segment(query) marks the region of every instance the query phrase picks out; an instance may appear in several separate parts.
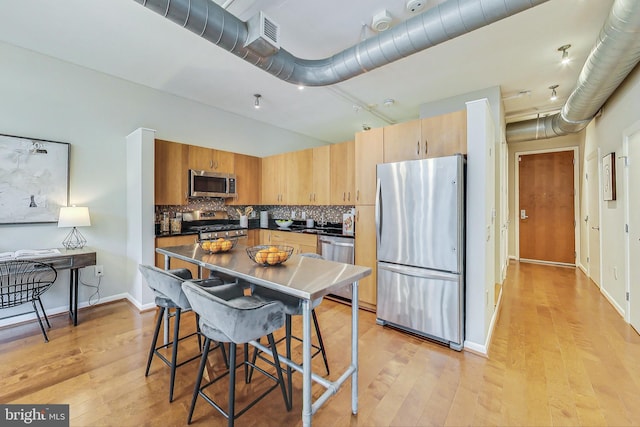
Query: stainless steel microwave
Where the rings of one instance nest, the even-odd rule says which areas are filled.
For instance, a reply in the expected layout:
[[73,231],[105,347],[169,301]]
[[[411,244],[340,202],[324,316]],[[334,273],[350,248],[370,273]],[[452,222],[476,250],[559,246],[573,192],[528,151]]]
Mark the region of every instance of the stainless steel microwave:
[[200,170],[189,170],[189,197],[195,198],[198,197],[214,197],[229,198],[237,196],[236,189],[236,178],[234,174],[212,172]]

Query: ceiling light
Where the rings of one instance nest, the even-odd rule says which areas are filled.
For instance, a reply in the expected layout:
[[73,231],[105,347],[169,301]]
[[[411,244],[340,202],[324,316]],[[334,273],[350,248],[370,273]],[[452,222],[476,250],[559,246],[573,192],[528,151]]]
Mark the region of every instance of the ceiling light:
[[390,106],[394,105],[395,101],[394,99],[388,98],[383,101],[383,105],[386,107],[392,107]]
[[391,16],[387,10],[384,10],[373,16],[372,21],[372,29],[377,32],[381,32],[386,30],[390,28],[392,20]]
[[424,6],[426,1],[422,0],[408,0],[406,4],[406,9],[411,13],[416,13],[420,11]]
[[569,43],[558,48],[557,50],[562,52],[562,56],[561,63],[564,64],[568,64],[570,61],[568,50],[571,46]]
[[255,109],[259,109],[260,107],[260,101],[261,95],[259,94],[254,94],[255,99],[254,103],[254,107]]
[[557,95],[556,88],[560,87],[558,86],[560,85],[551,85],[553,86],[549,86],[549,89],[553,90],[552,91],[550,99],[552,101],[556,101],[557,99]]

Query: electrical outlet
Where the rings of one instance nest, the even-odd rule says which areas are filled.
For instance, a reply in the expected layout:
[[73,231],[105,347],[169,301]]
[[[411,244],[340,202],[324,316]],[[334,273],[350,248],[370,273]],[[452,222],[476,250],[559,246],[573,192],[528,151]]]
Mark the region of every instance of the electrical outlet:
[[104,272],[103,271],[103,265],[97,265],[94,267],[95,275],[96,277],[100,277],[103,276]]

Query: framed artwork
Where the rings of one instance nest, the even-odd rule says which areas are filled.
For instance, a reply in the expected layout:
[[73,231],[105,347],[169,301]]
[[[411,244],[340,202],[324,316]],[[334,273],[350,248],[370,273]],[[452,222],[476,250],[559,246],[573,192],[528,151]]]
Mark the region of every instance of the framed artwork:
[[604,201],[611,201],[616,200],[615,157],[615,153],[609,153],[603,157],[602,161],[603,181],[603,197]]
[[69,193],[69,166],[70,144],[66,143],[6,135],[0,135],[0,224],[39,223],[57,222],[60,207],[67,206]]

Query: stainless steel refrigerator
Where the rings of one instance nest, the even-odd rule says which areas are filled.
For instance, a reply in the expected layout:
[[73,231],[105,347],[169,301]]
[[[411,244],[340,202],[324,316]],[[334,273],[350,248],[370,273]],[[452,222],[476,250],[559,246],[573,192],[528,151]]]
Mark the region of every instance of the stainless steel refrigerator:
[[377,323],[390,325],[440,341],[457,350],[462,349],[464,336],[464,284],[465,158],[461,155],[383,164],[377,165],[376,227],[377,237]]

